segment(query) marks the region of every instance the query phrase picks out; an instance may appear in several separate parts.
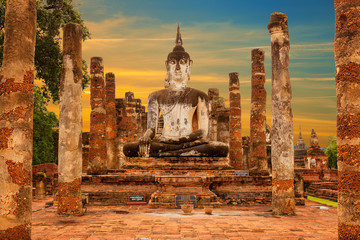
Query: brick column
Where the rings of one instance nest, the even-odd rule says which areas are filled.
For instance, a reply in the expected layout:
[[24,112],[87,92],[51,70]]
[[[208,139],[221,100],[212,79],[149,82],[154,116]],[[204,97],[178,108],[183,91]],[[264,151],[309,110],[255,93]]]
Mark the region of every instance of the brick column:
[[243,169],[242,152],[242,148],[241,125],[241,107],[240,90],[240,86],[237,72],[229,73],[229,83],[230,105],[229,128],[230,137],[229,146],[229,151],[230,165],[236,169],[241,170]]
[[360,45],[360,0],[335,0],[335,37],[334,46],[335,52],[337,104],[337,132],[338,172],[339,176],[338,183],[339,190],[338,197],[338,233],[339,239],[360,239],[360,103],[360,84],[360,57],[359,53]]
[[58,214],[65,215],[77,215],[82,214],[81,187],[82,161],[82,28],[80,24],[68,23],[63,29],[63,68],[60,86],[59,119],[59,140],[58,163],[58,192],[59,196],[58,209]]
[[107,158],[108,156],[107,167],[109,169],[114,169],[118,168],[117,160],[116,145],[117,130],[116,121],[115,95],[115,75],[112,73],[106,73],[106,104],[105,102],[106,109],[106,136]]
[[100,57],[92,57],[91,60],[90,70],[91,78],[91,84],[90,88],[91,92],[90,101],[92,111],[90,115],[90,142],[89,157],[89,161],[88,174],[100,174],[105,172],[107,165],[106,134],[106,121],[105,98],[104,78],[104,74],[103,59]]
[[138,139],[137,130],[138,124],[137,126],[137,121],[136,106],[135,102],[128,102],[127,101],[125,110],[126,112],[126,127],[127,129],[126,134],[126,138],[125,142],[130,142],[135,141]]
[[7,0],[5,12],[5,34],[3,54],[3,61],[0,73],[0,239],[31,239],[32,191],[32,183],[31,179],[32,165],[32,157],[33,137],[32,133],[33,127],[33,106],[34,62],[36,27],[36,0]]
[[208,89],[209,105],[209,139],[212,141],[217,141],[217,122],[216,115],[217,105],[215,101],[219,99],[219,89],[215,88],[210,88]]
[[291,106],[291,90],[289,72],[288,68],[290,43],[288,29],[287,16],[282,13],[272,13],[268,28],[271,35],[272,83],[272,137],[271,148],[272,170],[272,202],[273,214],[279,215],[291,215],[295,214],[294,185],[294,159],[293,136],[293,124]]
[[265,54],[264,50],[260,49],[253,49],[251,53],[252,55],[252,60],[251,99],[250,127],[250,150],[249,169],[251,172],[255,172],[267,175],[269,174],[268,171],[266,151],[266,91],[264,87],[265,81],[265,75],[264,60]]

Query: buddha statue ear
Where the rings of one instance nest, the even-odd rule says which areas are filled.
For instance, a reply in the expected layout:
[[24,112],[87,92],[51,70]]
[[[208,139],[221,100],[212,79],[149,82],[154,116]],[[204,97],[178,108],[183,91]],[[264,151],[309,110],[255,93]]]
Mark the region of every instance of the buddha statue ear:
[[[166,88],[169,87],[170,83],[169,82],[170,76],[169,75],[169,71],[168,71],[167,71],[164,83],[164,87]],[[165,64],[165,65],[167,69],[168,70],[168,62],[166,59]]]
[[191,69],[193,61],[191,60],[189,60],[188,70],[187,73],[188,81],[190,81]]

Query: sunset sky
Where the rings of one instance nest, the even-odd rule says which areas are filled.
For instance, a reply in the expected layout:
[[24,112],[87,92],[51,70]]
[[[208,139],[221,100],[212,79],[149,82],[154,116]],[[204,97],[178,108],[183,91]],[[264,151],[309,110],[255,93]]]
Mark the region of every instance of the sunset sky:
[[[241,95],[243,135],[249,135],[251,62],[251,49],[256,48],[263,48],[265,52],[266,89],[268,94],[267,103],[267,123],[271,126],[271,89],[270,36],[267,27],[272,12],[285,12],[288,17],[290,40],[290,62],[289,66],[293,97],[292,104],[294,120],[294,140],[296,144],[300,124],[306,145],[309,145],[311,128],[315,129],[319,137],[321,147],[327,146],[328,137],[336,135],[336,98],[334,76],[334,56],[333,51],[334,29],[334,8],[332,0],[271,0],[259,0],[255,1],[241,0],[195,0],[172,1],[154,0],[73,0],[76,6],[90,31],[92,39],[83,42],[83,58],[89,63],[92,56],[101,56],[104,60],[105,72],[113,72],[116,77],[116,98],[124,97],[124,92],[133,91],[136,98],[141,98],[143,103],[147,105],[147,97],[150,92],[163,88],[165,73],[165,59],[174,46],[177,25],[179,21],[185,50],[190,54],[193,64],[190,86],[206,92],[208,88],[219,88],[221,96],[228,100],[228,73],[239,71]],[[87,88],[83,95],[84,131],[88,131],[90,108],[89,100],[90,92]],[[49,109],[58,113],[57,106],[52,105]]]

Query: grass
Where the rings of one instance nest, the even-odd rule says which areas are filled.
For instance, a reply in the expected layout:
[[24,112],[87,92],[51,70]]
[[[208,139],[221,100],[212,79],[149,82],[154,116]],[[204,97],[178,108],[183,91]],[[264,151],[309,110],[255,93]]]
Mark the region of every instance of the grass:
[[337,202],[335,202],[325,199],[323,199],[311,196],[308,195],[307,198],[309,200],[320,203],[328,205],[335,207],[337,207],[338,203],[337,205]]

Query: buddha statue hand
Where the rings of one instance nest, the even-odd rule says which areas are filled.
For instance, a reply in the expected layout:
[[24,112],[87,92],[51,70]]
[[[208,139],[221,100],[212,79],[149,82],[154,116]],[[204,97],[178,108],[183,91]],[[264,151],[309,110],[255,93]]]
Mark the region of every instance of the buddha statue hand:
[[155,133],[154,129],[147,129],[147,130],[143,136],[139,139],[139,156],[144,157],[149,157],[150,143],[155,134]]

